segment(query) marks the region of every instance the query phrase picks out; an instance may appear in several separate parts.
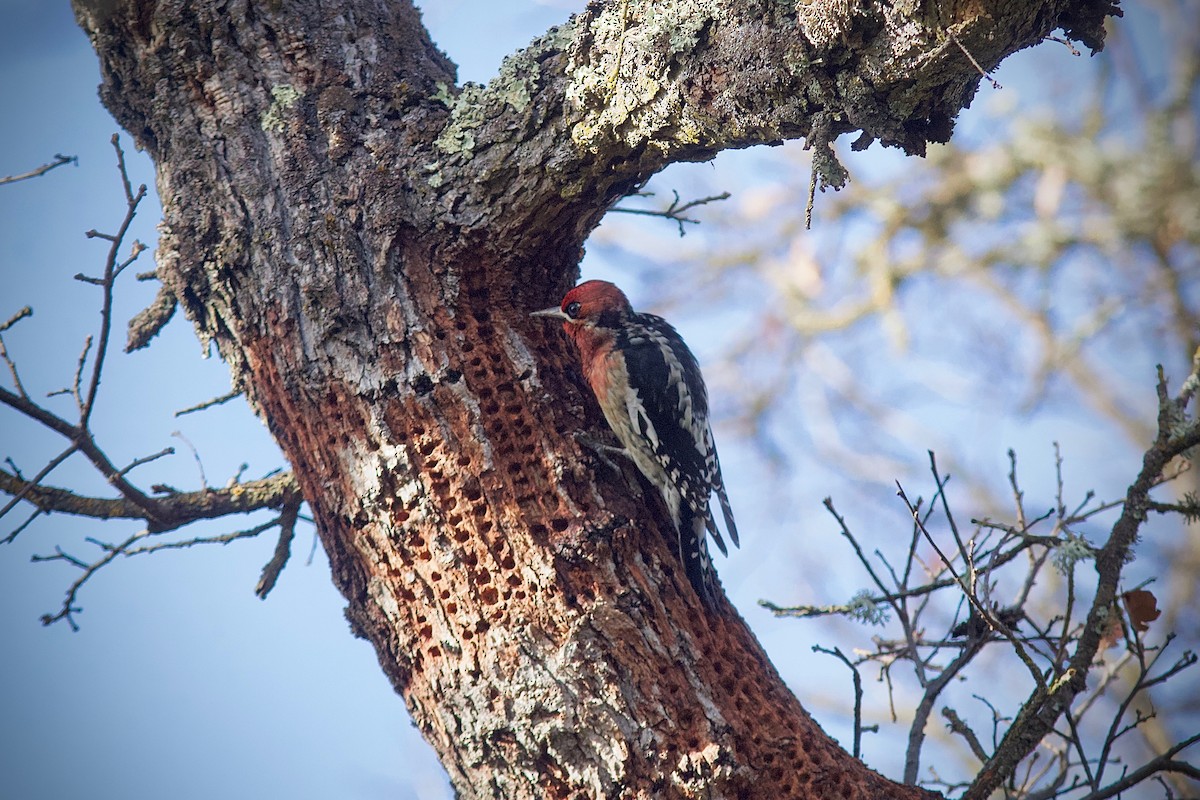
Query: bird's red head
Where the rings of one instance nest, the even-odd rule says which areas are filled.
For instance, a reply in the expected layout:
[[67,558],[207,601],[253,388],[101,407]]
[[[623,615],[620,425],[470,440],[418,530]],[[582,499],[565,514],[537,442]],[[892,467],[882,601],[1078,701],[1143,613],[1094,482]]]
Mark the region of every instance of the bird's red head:
[[602,325],[611,316],[613,323],[631,311],[629,301],[621,290],[612,283],[599,280],[591,280],[580,284],[571,289],[562,300],[560,306],[533,312],[534,316],[544,316],[557,318],[563,320],[564,328],[569,334],[579,326],[592,327],[598,324]]

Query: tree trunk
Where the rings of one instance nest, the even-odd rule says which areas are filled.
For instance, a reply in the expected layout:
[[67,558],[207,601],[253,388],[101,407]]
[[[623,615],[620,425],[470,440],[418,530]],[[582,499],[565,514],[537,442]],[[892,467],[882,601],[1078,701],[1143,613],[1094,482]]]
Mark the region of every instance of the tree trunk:
[[575,432],[603,436],[604,425],[559,331],[526,313],[556,302],[573,281],[585,238],[611,204],[673,161],[707,159],[720,150],[806,135],[826,181],[839,181],[828,142],[850,129],[916,153],[946,136],[981,77],[954,40],[986,68],[1059,27],[1097,48],[1108,6],[1081,2],[893,4],[668,1],[592,3],[585,12],[509,58],[489,87],[455,87],[455,67],[431,42],[411,4],[398,0],[75,0],[76,13],[101,58],[103,101],[154,159],[164,214],[158,272],[205,341],[213,342],[289,459],[312,511],[355,632],[374,643],[380,662],[464,797],[916,798],[927,793],[888,782],[845,753],[804,713],[734,609],[705,613],[662,534],[671,523],[637,476],[611,471],[576,443]]

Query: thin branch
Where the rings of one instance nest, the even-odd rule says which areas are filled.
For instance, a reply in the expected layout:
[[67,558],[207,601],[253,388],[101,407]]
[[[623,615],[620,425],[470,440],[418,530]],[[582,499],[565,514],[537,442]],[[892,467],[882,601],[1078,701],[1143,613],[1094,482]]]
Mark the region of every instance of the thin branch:
[[40,509],[35,509],[27,519],[10,532],[8,536],[0,540],[0,544],[6,544],[11,542],[23,531],[39,517],[45,513]]
[[84,403],[82,393],[82,381],[88,354],[93,343],[93,337],[89,335],[85,338],[84,346],[77,361],[77,366],[72,386],[72,394],[76,401],[77,407],[82,415],[84,408]]
[[176,450],[172,447],[168,447],[158,452],[148,456],[136,459],[127,466],[119,471],[118,475],[123,476],[138,467],[169,455],[173,455]]
[[[945,487],[949,480],[949,475],[943,480],[938,468],[934,451],[927,451],[931,472],[934,478],[937,490],[934,500],[940,498],[944,514],[960,554],[967,558],[968,550],[965,546],[952,512],[949,505]],[[968,585],[971,591],[975,591],[973,579]]]
[[[699,224],[699,220],[686,217],[684,213],[692,208],[729,199],[731,195],[727,192],[694,200],[681,204],[678,192],[673,190],[673,201],[665,210],[633,209],[622,207],[613,207],[610,211],[636,215],[655,216],[673,220],[678,224],[680,236],[683,237],[686,233],[683,223]],[[641,196],[652,196],[652,193],[641,193]]]
[[[854,606],[848,604],[816,606],[810,605],[782,606],[761,598],[757,604],[780,617],[810,618],[839,614],[844,615],[853,612]],[[946,587],[959,585],[958,579],[953,578],[936,580],[921,586],[896,592],[883,592],[868,598],[869,602],[893,604],[904,599],[926,596]],[[1009,563],[1019,555],[1035,545],[1054,546],[1060,541],[1053,537],[1026,535],[1012,548],[989,557],[986,568],[994,569]],[[973,520],[976,524],[989,525],[1005,531],[1016,532],[1011,527],[994,523]]]
[[985,762],[988,757],[986,753],[973,730],[961,719],[955,710],[947,706],[942,708],[941,713],[946,720],[948,729],[964,738],[972,752],[980,762]]
[[917,781],[919,772],[920,752],[925,736],[925,727],[937,698],[945,688],[979,653],[988,640],[985,636],[971,639],[964,648],[937,677],[929,681],[921,700],[914,712],[913,722],[910,728],[905,760],[904,783],[914,785]]
[[831,497],[827,497],[823,500],[823,504],[839,524],[840,531],[851,545],[859,559],[882,595],[887,596],[888,590],[863,552],[856,539],[849,529],[844,519],[836,510]]
[[171,435],[179,439],[185,443],[191,452],[198,468],[200,482],[201,488],[206,488],[208,484],[202,462],[197,450],[190,440],[179,431],[173,431]]
[[1053,35],[1044,36],[1044,41],[1051,41],[1059,43],[1067,47],[1071,54],[1076,57],[1081,56],[1081,52],[1076,48],[1073,45],[1069,40]]
[[158,543],[151,545],[143,545],[125,550],[123,555],[130,556],[145,554],[173,549],[184,549],[203,544],[228,544],[239,539],[255,537],[281,523],[279,517],[262,524],[248,529],[210,537],[196,537],[186,540]]
[[184,409],[175,412],[173,416],[177,417],[196,412],[212,407],[223,404],[243,394],[242,390],[235,389],[225,394]]
[[157,502],[147,496],[123,478],[104,452],[97,446],[88,431],[67,422],[55,414],[29,400],[0,387],[0,402],[16,410],[68,439],[76,449],[83,453],[112,486],[123,496],[143,510],[145,518],[161,523],[162,511]]
[[857,759],[861,759],[861,747],[862,733],[866,730],[873,732],[878,732],[878,726],[870,726],[864,729],[862,725],[862,705],[863,693],[861,676],[857,667],[838,647],[830,649],[817,645],[812,645],[813,652],[820,652],[836,657],[846,665],[851,670],[855,695],[854,710],[854,727],[852,755]]
[[54,161],[43,165],[26,173],[10,176],[0,177],[0,185],[4,185],[41,176],[56,168],[69,163],[78,165],[78,156],[67,156],[60,154],[55,154]]
[[1009,626],[1005,625],[986,609],[976,595],[956,572],[951,562],[920,520],[917,510],[910,501],[901,485],[897,481],[898,493],[909,509],[910,513],[920,526],[923,534],[942,560],[962,589],[967,599],[978,614],[992,630],[1001,634],[1013,645],[1017,654],[1025,664],[1041,690],[1046,688],[1045,681],[1039,670],[1014,634]]
[[[40,481],[46,477],[60,464],[78,450],[72,445],[56,456],[30,481],[11,476],[0,470],[0,488],[12,495],[10,499],[0,510],[0,519],[13,508],[40,486]],[[23,525],[0,541],[5,544],[10,543],[25,526]],[[15,489],[5,484],[4,479],[10,477],[16,480]],[[47,510],[39,506],[39,511]]]
[[[0,356],[6,364],[13,380],[14,387],[22,397],[28,398],[28,395],[20,379],[16,365],[9,355],[2,336],[0,336]],[[32,309],[26,305],[0,326],[0,335],[18,322],[33,315]]]
[[112,326],[112,311],[115,277],[145,249],[140,242],[134,242],[132,255],[124,262],[118,264],[119,248],[136,215],[138,206],[146,194],[146,187],[143,183],[138,189],[136,195],[132,191],[118,135],[114,134],[111,141],[117,156],[118,167],[127,201],[127,211],[115,236],[95,235],[111,240],[111,245],[105,266],[103,282],[103,297],[101,311],[101,324],[96,353],[85,400],[81,411],[79,427],[86,431],[93,410],[102,372],[108,349],[108,344]]
[[1188,762],[1174,760],[1175,755],[1200,741],[1200,733],[1193,735],[1174,745],[1164,753],[1137,770],[1126,774],[1112,784],[1085,796],[1079,800],[1101,800],[1118,795],[1159,772],[1171,772],[1185,775],[1194,780],[1200,780],[1200,768]]
[[35,563],[57,560],[65,560],[80,568],[84,572],[67,588],[66,597],[60,610],[55,614],[45,614],[39,619],[44,626],[49,626],[64,618],[76,633],[80,628],[73,618],[75,614],[81,612],[82,608],[76,605],[77,597],[80,590],[92,576],[135,542],[148,534],[143,530],[131,536],[118,546],[106,546],[102,557],[89,564],[65,553],[61,548],[56,546],[54,556],[34,556],[30,559]]
[[74,632],[80,630],[74,616],[83,610],[77,603],[78,595],[85,584],[98,572],[119,556],[127,557],[170,549],[180,549],[202,544],[226,544],[239,539],[254,537],[277,525],[294,525],[295,513],[286,509],[279,517],[249,529],[212,537],[197,537],[187,540],[135,546],[140,541],[155,533],[145,528],[117,544],[110,544],[88,537],[87,541],[101,549],[102,555],[90,564],[56,547],[53,555],[31,557],[33,562],[65,561],[82,570],[82,574],[68,587],[63,604],[57,613],[43,615],[40,620],[45,627],[65,619]]
[[960,49],[970,62],[985,80],[989,81],[994,89],[999,90],[1003,88],[978,62],[957,37],[953,33],[949,33],[949,38]]
[[[1130,707],[1141,692],[1167,680],[1179,672],[1190,667],[1196,663],[1197,657],[1190,651],[1185,651],[1177,661],[1158,676],[1152,678],[1150,674],[1175,637],[1173,634],[1168,636],[1149,662],[1144,660],[1144,652],[1139,643],[1132,648],[1139,661],[1139,668],[1136,680],[1119,704],[1104,741],[1099,757],[1096,777],[1093,786],[1095,786],[1102,780],[1105,768],[1109,762],[1112,748],[1121,736],[1145,721],[1139,713],[1135,722],[1122,729],[1118,729]],[[1136,627],[1131,626],[1133,637],[1137,636]]]
[[31,317],[33,312],[30,306],[24,306],[5,322],[0,324],[0,333],[3,333],[12,327],[18,322],[26,318]]
[[296,523],[300,506],[303,501],[298,493],[291,496],[286,500],[279,518],[280,535],[272,558],[264,567],[254,593],[261,599],[265,599],[274,587],[283,569],[289,560],[291,543],[294,537]]
[[[1083,742],[1078,730],[1075,716],[1069,707],[1063,712],[1071,734],[1068,738],[1069,744],[1075,748],[1078,754],[1080,766],[1084,772],[1086,783],[1094,787],[1097,779],[1093,774],[1085,752]],[[1102,758],[1099,763],[1103,765]]]
[[31,560],[33,563],[61,560],[66,562],[81,569],[87,569],[88,565],[81,560],[63,551],[60,546],[55,546],[55,555],[47,556],[32,555]]

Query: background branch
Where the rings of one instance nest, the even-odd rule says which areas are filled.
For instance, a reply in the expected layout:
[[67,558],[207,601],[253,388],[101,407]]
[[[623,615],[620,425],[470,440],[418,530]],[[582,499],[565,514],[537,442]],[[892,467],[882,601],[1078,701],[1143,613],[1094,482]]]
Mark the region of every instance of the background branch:
[[75,156],[67,156],[60,154],[56,154],[54,160],[35,169],[22,174],[2,177],[0,177],[0,185],[8,184],[41,176],[54,169],[69,163],[78,165],[78,158]]

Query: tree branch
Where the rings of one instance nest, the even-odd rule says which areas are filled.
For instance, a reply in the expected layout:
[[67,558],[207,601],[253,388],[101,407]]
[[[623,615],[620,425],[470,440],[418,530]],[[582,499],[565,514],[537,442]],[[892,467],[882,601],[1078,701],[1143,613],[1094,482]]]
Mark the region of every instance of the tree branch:
[[140,516],[158,523],[164,522],[157,500],[148,497],[125,479],[95,442],[89,432],[68,422],[29,400],[0,387],[0,402],[67,438],[76,450],[84,454],[112,486],[126,499],[133,503],[143,512]]
[[303,499],[297,491],[293,491],[285,499],[279,521],[280,535],[272,558],[263,568],[261,577],[256,586],[255,593],[260,599],[265,599],[274,587],[290,556],[290,546],[293,539],[299,512]]
[[162,284],[151,303],[128,322],[128,335],[125,352],[131,352],[148,346],[150,342],[166,325],[172,318],[177,307],[177,301],[172,290]]
[[53,161],[28,172],[22,174],[10,176],[0,177],[0,185],[3,185],[33,178],[40,176],[56,168],[64,165],[70,163],[78,165],[78,156],[67,156],[60,154],[56,154]]
[[852,754],[855,758],[861,759],[861,749],[862,735],[864,731],[878,731],[877,725],[864,728],[862,724],[862,708],[863,692],[861,675],[856,664],[849,659],[837,646],[831,649],[816,645],[812,645],[813,652],[820,652],[833,656],[844,663],[851,671],[853,680],[854,696],[853,724],[854,726]]
[[[23,397],[28,397],[27,393],[22,384],[15,364],[8,352],[2,335],[0,335],[0,356],[8,368],[17,392]],[[29,306],[25,306],[17,312],[0,326],[0,334],[6,331],[20,321],[31,316],[33,312]]]
[[1172,772],[1185,775],[1193,780],[1200,781],[1200,768],[1189,762],[1175,760],[1174,756],[1200,741],[1200,734],[1195,734],[1173,746],[1164,753],[1133,772],[1126,773],[1122,778],[1102,789],[1083,796],[1080,800],[1105,800],[1128,790],[1160,772]]
[[1142,469],[1127,492],[1121,515],[1113,526],[1108,539],[1095,558],[1098,581],[1092,606],[1068,667],[1047,690],[1039,688],[1024,705],[994,754],[963,796],[963,800],[985,800],[1050,731],[1060,714],[1086,686],[1086,678],[1108,627],[1108,619],[1116,599],[1120,576],[1149,508],[1149,492],[1157,484],[1168,464],[1175,458],[1200,444],[1200,423],[1186,417],[1186,408],[1200,376],[1200,360],[1194,360],[1193,369],[1178,397],[1170,398],[1160,366],[1157,389],[1159,400],[1158,436],[1144,456]]
[[98,519],[139,519],[148,521],[150,533],[168,532],[200,520],[213,519],[233,514],[247,513],[264,508],[283,508],[288,498],[299,491],[293,474],[289,472],[224,488],[172,494],[154,499],[158,515],[151,519],[142,506],[128,498],[99,498],[83,496],[65,489],[43,486],[0,470],[0,490],[26,500],[44,513],[57,512]]
[[[636,215],[655,216],[673,220],[677,223],[680,237],[685,235],[684,223],[699,224],[699,220],[693,219],[685,216],[685,212],[695,207],[726,200],[731,196],[729,192],[723,192],[717,195],[704,197],[681,204],[678,192],[673,190],[673,200],[667,208],[662,210],[644,209],[637,209],[618,206],[612,208],[610,212]],[[652,196],[650,192],[641,196]]]
[[140,185],[135,195],[130,183],[118,134],[113,134],[111,142],[117,156],[118,167],[127,202],[126,213],[116,235],[110,236],[89,232],[89,237],[107,238],[111,243],[101,283],[103,294],[101,310],[101,325],[96,354],[86,396],[81,408],[80,419],[80,429],[86,430],[92,413],[108,348],[108,343],[112,325],[112,307],[115,278],[146,249],[140,242],[134,241],[131,257],[122,262],[118,262],[120,247],[136,215],[138,206],[146,194],[146,185]]
[[188,414],[197,412],[212,407],[223,404],[242,395],[243,391],[238,389],[234,389],[224,394],[192,406],[176,411],[174,416],[179,417]]

